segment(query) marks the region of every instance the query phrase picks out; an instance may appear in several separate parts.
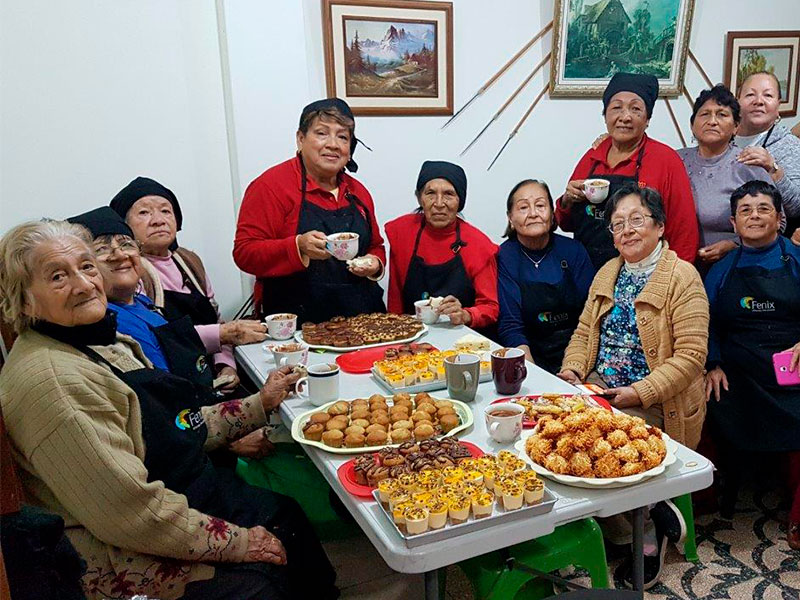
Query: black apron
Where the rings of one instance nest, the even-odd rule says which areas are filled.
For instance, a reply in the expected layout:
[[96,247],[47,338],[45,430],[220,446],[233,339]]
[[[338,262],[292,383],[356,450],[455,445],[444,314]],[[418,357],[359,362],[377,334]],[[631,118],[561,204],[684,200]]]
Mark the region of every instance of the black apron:
[[781,386],[777,384],[771,355],[789,349],[800,340],[800,284],[792,273],[783,236],[779,238],[783,267],[773,272],[757,266],[735,269],[743,249],[738,249],[727,280],[720,291],[714,314],[720,336],[722,366],[729,383],[729,392],[723,390],[720,402],[709,401],[711,417],[729,443],[743,449],[755,451],[800,451],[800,386]]
[[[355,275],[348,270],[345,262],[331,257],[326,260],[311,260],[308,268],[288,276],[259,279],[262,286],[261,315],[286,312],[298,314],[298,324],[308,321],[321,322],[336,316],[353,316],[364,313],[386,312],[382,290],[377,282]],[[301,159],[302,190],[297,235],[316,230],[329,235],[342,232],[353,232],[359,235],[358,257],[366,254],[371,244],[371,228],[368,209],[356,196],[349,192],[344,195],[349,205],[335,210],[327,210],[306,199],[306,171]]]
[[460,220],[456,219],[456,241],[451,247],[454,254],[453,258],[441,264],[430,265],[417,255],[418,246],[425,224],[424,217],[417,233],[402,292],[403,310],[406,314],[415,314],[414,302],[429,297],[444,296],[451,295],[458,299],[463,307],[471,307],[475,305],[476,295],[474,286],[468,275],[459,251],[465,244],[461,241],[460,230]]
[[646,143],[646,138],[641,144],[637,155],[635,175],[631,176],[595,173],[596,163],[592,168],[586,179],[601,178],[610,181],[607,199],[597,205],[584,200],[573,204],[571,211],[571,218],[573,226],[574,238],[585,246],[594,265],[597,270],[611,259],[617,256],[618,252],[613,244],[613,238],[607,227],[605,219],[605,211],[610,197],[625,183],[632,182],[638,185],[640,170]]
[[[561,260],[562,279],[556,284],[538,282],[524,282],[520,271],[518,277],[521,294],[522,317],[525,328],[525,335],[535,363],[542,368],[554,374],[560,371],[564,352],[578,323],[579,317],[584,305],[579,292],[575,285],[566,260]],[[528,262],[526,256],[521,256],[520,266]],[[519,250],[523,255],[525,251],[520,244]]]
[[186,315],[158,327],[150,327],[161,347],[171,373],[208,388],[212,388],[214,376],[206,355],[206,350],[189,316]]
[[166,319],[172,321],[188,315],[194,325],[208,325],[218,323],[218,316],[216,310],[203,290],[198,290],[186,272],[177,260],[173,259],[176,266],[182,275],[184,286],[188,288],[190,292],[164,291],[164,303],[163,312]]

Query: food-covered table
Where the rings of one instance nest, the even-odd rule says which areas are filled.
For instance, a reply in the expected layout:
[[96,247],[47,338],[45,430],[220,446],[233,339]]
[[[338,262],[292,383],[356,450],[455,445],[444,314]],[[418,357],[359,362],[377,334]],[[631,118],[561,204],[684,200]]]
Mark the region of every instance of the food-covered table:
[[[337,468],[352,457],[329,452],[304,445],[305,450],[388,565],[396,571],[406,573],[426,573],[426,598],[436,598],[438,594],[437,570],[447,565],[549,534],[559,525],[587,517],[605,517],[644,507],[659,501],[706,488],[712,483],[713,466],[706,458],[679,444],[674,464],[668,466],[663,474],[631,487],[597,490],[572,487],[546,480],[546,486],[558,499],[552,511],[524,520],[495,525],[450,539],[409,548],[375,502],[351,495],[342,486],[337,476]],[[474,426],[458,435],[460,439],[474,443],[485,451],[495,453],[503,449],[513,450],[513,444],[498,444],[491,439],[484,424],[483,411],[493,401],[500,397],[495,391],[493,383],[489,381],[479,385],[475,402],[470,404],[474,414]],[[255,382],[262,382],[275,366],[271,355],[264,351],[261,344],[236,347],[236,356],[242,367]],[[547,393],[575,393],[575,387],[528,363],[528,374],[519,395]],[[367,397],[375,393],[387,393],[368,375],[355,375],[340,372],[340,394],[342,398]],[[428,334],[418,340],[428,342],[441,349],[451,348],[457,339],[470,332],[470,328],[441,323],[429,326]],[[281,403],[280,418],[288,429],[297,415],[314,408],[307,400],[292,397]],[[310,352],[309,364],[333,362],[338,354]],[[634,533],[641,549],[641,509],[635,523]],[[448,396],[444,391],[431,393],[442,397]]]

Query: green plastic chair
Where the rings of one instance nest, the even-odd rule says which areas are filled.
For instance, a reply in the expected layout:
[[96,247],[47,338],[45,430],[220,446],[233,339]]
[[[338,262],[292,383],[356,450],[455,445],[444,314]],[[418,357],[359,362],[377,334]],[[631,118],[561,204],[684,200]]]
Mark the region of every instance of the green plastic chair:
[[516,568],[509,570],[507,560],[508,556],[513,557],[516,562],[544,572],[551,572],[572,565],[584,568],[589,572],[593,588],[609,588],[608,568],[602,534],[599,526],[593,518],[587,518],[557,527],[551,534],[509,548],[505,550],[491,553],[461,562],[459,566],[471,582],[476,600],[510,600],[523,596],[526,600],[544,598],[553,595],[554,591],[550,581]]
[[681,513],[685,521],[687,530],[686,537],[682,548],[678,545],[678,550],[682,553],[687,561],[694,562],[698,562],[699,558],[697,552],[695,527],[691,494],[686,494],[672,499],[672,501]]

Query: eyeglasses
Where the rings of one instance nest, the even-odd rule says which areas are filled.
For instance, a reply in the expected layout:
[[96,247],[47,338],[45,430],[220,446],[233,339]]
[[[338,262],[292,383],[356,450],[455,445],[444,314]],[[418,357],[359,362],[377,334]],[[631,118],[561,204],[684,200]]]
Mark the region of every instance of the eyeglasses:
[[630,225],[634,229],[639,229],[643,227],[647,218],[652,218],[652,215],[647,215],[635,214],[625,219],[617,220],[609,224],[608,229],[612,234],[620,234],[625,228],[626,223]]
[[775,212],[774,206],[767,204],[759,204],[755,209],[751,206],[741,206],[736,211],[736,216],[738,217],[749,218],[755,211],[760,216],[767,216]]
[[140,250],[140,247],[138,242],[134,240],[125,240],[116,245],[104,245],[95,247],[95,254],[98,259],[104,260],[108,258],[117,250],[124,254],[129,256],[139,254]]

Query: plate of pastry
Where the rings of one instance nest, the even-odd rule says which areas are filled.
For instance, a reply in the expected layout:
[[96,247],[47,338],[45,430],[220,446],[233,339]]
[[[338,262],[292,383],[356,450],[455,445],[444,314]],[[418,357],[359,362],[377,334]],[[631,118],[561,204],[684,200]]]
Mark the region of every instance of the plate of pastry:
[[389,356],[375,362],[371,372],[374,380],[383,388],[391,393],[408,393],[412,394],[445,389],[447,386],[445,377],[444,358],[458,354],[474,354],[480,357],[480,369],[479,382],[486,382],[492,378],[490,357],[488,352],[480,351],[450,349],[442,351],[434,349],[427,352],[410,355]]
[[375,362],[392,358],[421,356],[439,349],[428,343],[415,343],[393,344],[349,352],[336,357],[335,361],[343,371],[353,374],[369,374]]
[[536,473],[558,482],[577,487],[592,488],[612,488],[629,486],[663,473],[667,466],[675,462],[676,443],[660,429],[648,425],[641,418],[599,408],[588,408],[558,415],[542,415],[531,434],[514,445],[521,459],[527,462]]
[[545,393],[541,394],[504,398],[493,401],[492,404],[510,402],[519,404],[525,408],[525,415],[523,419],[523,428],[527,429],[535,427],[539,417],[546,414],[557,415],[570,412],[576,409],[599,406],[611,411],[611,405],[605,400],[598,396],[590,396],[575,394]]
[[387,313],[368,313],[350,317],[338,316],[318,324],[307,322],[294,334],[295,340],[308,344],[312,349],[336,352],[346,352],[397,343],[406,343],[416,340],[428,331],[428,327],[410,315]]
[[473,422],[472,410],[465,404],[457,400],[433,397],[426,393],[414,394],[397,394],[390,398],[375,393],[368,398],[335,401],[297,416],[292,423],[291,434],[297,442],[339,454],[351,454],[378,451],[387,446],[396,446],[409,441],[420,442],[445,435],[453,435],[469,428]]

